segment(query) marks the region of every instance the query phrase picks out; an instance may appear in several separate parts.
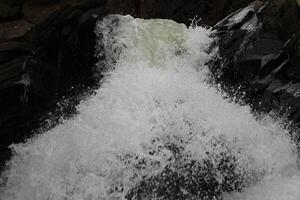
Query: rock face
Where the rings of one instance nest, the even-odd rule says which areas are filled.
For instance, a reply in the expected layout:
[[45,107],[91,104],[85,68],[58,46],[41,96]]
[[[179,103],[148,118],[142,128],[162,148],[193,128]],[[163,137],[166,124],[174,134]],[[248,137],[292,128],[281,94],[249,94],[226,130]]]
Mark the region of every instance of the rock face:
[[273,109],[289,113],[289,118],[298,123],[300,122],[300,44],[300,11],[296,0],[275,0],[271,1],[256,1],[244,9],[231,15],[219,23],[215,27],[219,40],[218,44],[223,62],[223,67],[216,65],[211,65],[216,67],[212,67],[218,76],[216,76],[217,81],[224,83],[229,91],[233,88],[244,88],[247,92],[246,101],[254,106],[257,110],[269,111]]
[[201,0],[186,0],[188,1],[180,0],[108,0],[108,7],[109,13],[116,13],[129,14],[135,16],[146,18],[163,18],[172,19],[178,22],[184,23],[190,25],[193,18],[197,17],[202,19],[202,23],[209,25],[213,25],[228,14],[234,11],[239,8],[244,6],[253,1],[251,0],[241,0],[237,1],[231,0],[213,0],[209,1]]
[[95,85],[96,81],[93,77],[93,70],[96,59],[94,55],[95,42],[96,38],[94,31],[95,22],[106,14],[106,1],[86,0],[82,1],[72,0],[51,1],[41,0],[36,0],[20,1],[14,0],[12,1],[0,1],[0,11],[2,4],[11,7],[7,10],[14,11],[12,8],[16,7],[17,12],[13,13],[1,13],[0,21],[6,20],[0,24],[0,135],[0,166],[3,157],[7,154],[5,148],[13,142],[18,142],[30,135],[32,130],[39,124],[48,113],[55,108],[57,102],[62,101],[63,96],[75,95],[85,87]]

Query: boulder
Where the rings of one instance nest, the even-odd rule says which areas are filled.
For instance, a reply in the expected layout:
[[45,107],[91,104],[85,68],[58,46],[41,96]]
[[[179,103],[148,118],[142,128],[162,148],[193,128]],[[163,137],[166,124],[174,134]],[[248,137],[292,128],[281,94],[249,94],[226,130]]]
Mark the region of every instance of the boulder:
[[[143,178],[137,185],[130,189],[126,195],[126,199],[131,200],[136,200],[151,199],[152,196],[163,200],[176,199],[180,200],[189,199],[210,199],[221,200],[221,197],[224,192],[230,192],[242,189],[245,185],[244,175],[238,171],[232,157],[228,157],[221,155],[224,159],[214,165],[211,160],[205,160],[201,162],[194,160],[183,159],[174,163],[168,165],[160,172],[152,176]],[[220,181],[220,174],[224,175]]]
[[[96,63],[95,52],[96,35],[94,33],[94,27],[97,20],[102,18],[106,13],[106,6],[105,1],[86,0],[82,1],[76,0],[54,1],[29,0],[25,2],[23,7],[24,17],[18,20],[0,23],[0,107],[1,111],[0,118],[0,151],[5,150],[12,143],[19,142],[31,135],[33,131],[41,125],[45,118],[49,117],[48,113],[57,110],[64,110],[67,114],[74,114],[77,101],[75,97],[84,91],[89,87],[97,86],[97,80],[94,76],[94,64]],[[70,103],[66,103],[64,109],[58,102],[64,101],[67,96],[71,97]]]
[[215,26],[216,32],[218,39],[218,46],[220,50],[221,62],[224,65],[211,65],[212,70],[215,72],[217,81],[227,86],[223,88],[232,94],[232,88],[235,88],[233,93],[236,94],[237,89],[246,90],[245,101],[253,106],[257,111],[268,111],[275,110],[278,112],[288,113],[289,118],[296,122],[300,122],[300,100],[299,95],[300,78],[299,61],[300,17],[300,12],[296,0],[274,0],[272,1],[256,1],[245,8],[237,12],[230,15]]

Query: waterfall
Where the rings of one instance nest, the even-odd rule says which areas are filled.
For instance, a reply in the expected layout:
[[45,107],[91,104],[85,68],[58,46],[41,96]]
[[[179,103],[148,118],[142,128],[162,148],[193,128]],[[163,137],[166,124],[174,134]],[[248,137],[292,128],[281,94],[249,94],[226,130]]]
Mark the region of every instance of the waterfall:
[[14,153],[0,179],[0,200],[86,200],[147,199],[258,200],[300,200],[300,173],[298,169],[296,147],[291,140],[289,131],[284,128],[281,120],[265,116],[258,119],[251,113],[249,106],[244,106],[228,101],[210,82],[211,74],[206,64],[216,52],[209,53],[208,49],[213,41],[211,37],[212,30],[196,26],[188,28],[184,25],[169,20],[153,19],[149,20],[135,19],[129,16],[109,15],[97,24],[96,32],[102,40],[98,42],[98,57],[106,57],[105,61],[99,61],[99,68],[105,76],[96,94],[81,102],[77,108],[79,112],[77,116],[64,121],[51,130],[37,135],[24,143],[12,145]]

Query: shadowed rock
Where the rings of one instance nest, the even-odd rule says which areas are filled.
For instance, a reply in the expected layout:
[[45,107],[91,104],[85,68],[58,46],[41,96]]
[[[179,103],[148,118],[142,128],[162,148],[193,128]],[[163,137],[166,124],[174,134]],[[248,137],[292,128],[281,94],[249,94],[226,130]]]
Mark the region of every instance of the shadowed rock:
[[215,26],[219,40],[218,44],[222,61],[222,67],[214,64],[211,66],[216,75],[216,80],[228,86],[223,88],[230,93],[238,88],[246,91],[246,102],[252,104],[256,110],[267,111],[276,110],[289,113],[289,118],[296,122],[300,121],[300,109],[299,87],[298,83],[300,79],[299,66],[299,37],[300,11],[296,1],[292,0],[276,1],[256,1],[247,7],[231,15],[220,23]]
[[[164,167],[162,171],[151,176],[145,177],[136,185],[130,189],[126,196],[126,199],[131,200],[156,199],[169,200],[173,199],[180,200],[192,199],[215,200],[222,199],[221,197],[224,192],[239,191],[246,186],[251,178],[247,177],[247,173],[237,166],[235,157],[230,151],[230,147],[228,147],[223,139],[219,138],[219,139],[212,140],[212,146],[222,146],[222,151],[216,151],[212,148],[210,152],[207,152],[207,159],[194,160],[185,150],[185,146],[189,143],[188,141],[176,143],[170,142],[166,142],[165,146],[160,148],[165,148],[173,155],[168,165]],[[149,165],[160,165],[157,163],[152,163],[142,158],[136,157],[134,159],[138,160],[138,165],[134,166],[139,169],[147,167]],[[151,154],[159,154],[159,150],[151,151]]]
[[[165,200],[174,199],[180,200],[191,199],[204,199],[202,200],[221,199],[222,192],[231,192],[243,188],[243,181],[242,174],[236,174],[234,162],[232,162],[232,158],[227,158],[225,157],[216,169],[208,159],[202,163],[193,160],[183,163],[168,166],[160,173],[154,176],[146,178],[140,182],[137,186],[130,190],[126,197],[127,199],[134,200],[150,199],[154,197]],[[221,173],[224,175],[222,182],[218,179]]]
[[[81,93],[89,87],[97,86],[97,79],[94,78],[94,65],[97,61],[94,55],[96,36],[94,33],[95,22],[106,14],[105,5],[104,1],[74,1],[26,1],[23,7],[24,18],[15,21],[0,23],[0,107],[1,111],[0,118],[0,150],[6,151],[6,147],[13,143],[19,142],[31,135],[34,130],[43,122],[45,118],[49,117],[48,113],[58,109],[73,115],[77,101],[75,96]],[[69,104],[64,108],[56,104],[65,100],[64,96],[68,96],[72,97]]]

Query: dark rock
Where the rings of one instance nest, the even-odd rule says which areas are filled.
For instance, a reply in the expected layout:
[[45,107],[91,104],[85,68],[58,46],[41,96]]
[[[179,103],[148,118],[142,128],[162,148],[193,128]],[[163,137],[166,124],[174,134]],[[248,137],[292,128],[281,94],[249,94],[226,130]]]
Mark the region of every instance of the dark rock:
[[0,22],[15,20],[21,17],[21,12],[22,4],[23,4],[25,0],[8,0],[10,1],[4,0],[0,0]]
[[[130,190],[126,196],[127,200],[137,200],[148,199],[154,196],[163,200],[176,199],[180,200],[191,199],[212,199],[219,200],[222,193],[236,190],[240,190],[243,186],[243,179],[242,175],[235,172],[236,169],[233,163],[229,160],[225,161],[225,157],[223,161],[217,168],[214,168],[212,163],[208,159],[202,163],[192,160],[185,163],[181,161],[182,163],[176,166],[170,165],[165,167],[165,169],[159,174],[146,178]],[[224,178],[223,182],[218,181],[218,174],[224,174]]]
[[109,13],[114,13],[129,14],[133,16],[147,18],[163,18],[172,19],[178,22],[184,23],[189,26],[195,17],[203,18],[202,19],[201,23],[206,24],[213,25],[228,14],[243,6],[247,5],[251,0],[238,1],[228,0],[216,0],[208,1],[190,0],[188,1],[176,0],[114,0],[108,0],[108,9]]
[[[1,85],[0,89],[3,89],[15,84],[22,83],[22,81],[25,69],[24,68],[25,57],[20,57],[15,59],[1,65],[0,66],[0,85]],[[26,84],[25,81],[24,84]]]
[[22,10],[24,15],[24,18],[29,22],[36,24],[40,23],[44,20],[45,20],[51,15],[55,13],[59,13],[64,12],[65,9],[72,7],[76,7],[82,9],[87,9],[100,7],[105,8],[106,1],[104,0],[98,1],[100,0],[55,0],[51,1],[47,0],[29,0],[25,2],[25,3]]
[[[94,27],[97,20],[102,18],[106,14],[105,1],[91,1],[93,0],[79,1],[71,0],[69,1],[26,1],[23,9],[25,19],[0,24],[0,107],[1,111],[0,118],[0,151],[12,143],[19,142],[31,135],[34,130],[41,124],[50,111],[55,110],[58,102],[63,101],[64,96],[76,96],[89,87],[97,86],[97,80],[94,76],[94,66],[96,62],[95,53],[95,48],[96,36],[94,33]],[[66,107],[67,113],[73,114],[75,105],[79,101],[73,100]],[[45,12],[39,12],[44,9]]]
[[300,100],[298,95],[299,91],[300,72],[299,67],[299,47],[300,31],[299,27],[300,19],[300,11],[296,2],[292,0],[256,1],[247,7],[232,14],[223,20],[215,26],[217,33],[215,34],[219,39],[218,45],[220,49],[220,54],[222,58],[223,67],[212,66],[213,71],[217,74],[216,80],[227,85],[224,89],[230,92],[234,88],[238,89],[242,88],[246,90],[245,101],[253,105],[255,109],[267,111],[274,109],[280,112],[290,111],[290,119],[296,122],[300,122],[300,109],[299,111]]
[[24,20],[20,20],[16,21],[3,23],[0,24],[0,42],[3,41],[20,38],[25,36],[25,35],[32,27],[32,25],[26,21]]
[[[207,158],[201,161],[192,159],[185,150],[185,144],[189,143],[189,141],[181,142],[176,142],[164,141],[165,145],[160,145],[160,148],[167,148],[163,150],[169,151],[172,155],[167,165],[160,172],[148,177],[144,177],[133,187],[126,193],[126,199],[131,200],[138,200],[156,198],[164,200],[175,199],[181,200],[190,199],[209,199],[221,200],[221,196],[224,192],[239,191],[247,185],[249,180],[251,179],[244,170],[237,167],[236,159],[230,152],[230,148],[226,147],[226,141],[221,138],[216,138],[211,141],[213,146],[216,145],[221,145],[225,148],[221,151],[213,151],[207,152]],[[149,167],[154,168],[160,165],[159,161],[155,162],[146,158],[142,158],[138,156],[126,156],[125,162],[128,164],[134,163],[134,167],[137,169],[143,169]],[[152,154],[157,154],[160,150],[155,148],[151,150]],[[112,190],[122,190],[122,187],[117,187]],[[159,140],[161,140],[158,137],[154,142]]]
[[51,3],[46,5],[42,4],[38,4],[34,2],[36,1],[27,1],[24,5],[22,11],[26,20],[32,23],[37,24],[41,22],[46,19],[53,13],[62,9],[62,5],[60,4],[55,4]]
[[31,48],[31,44],[27,42],[28,43],[24,42],[9,41],[7,42],[0,43],[0,64],[2,64],[11,60],[19,56],[28,55],[28,52],[30,52],[32,47]]

